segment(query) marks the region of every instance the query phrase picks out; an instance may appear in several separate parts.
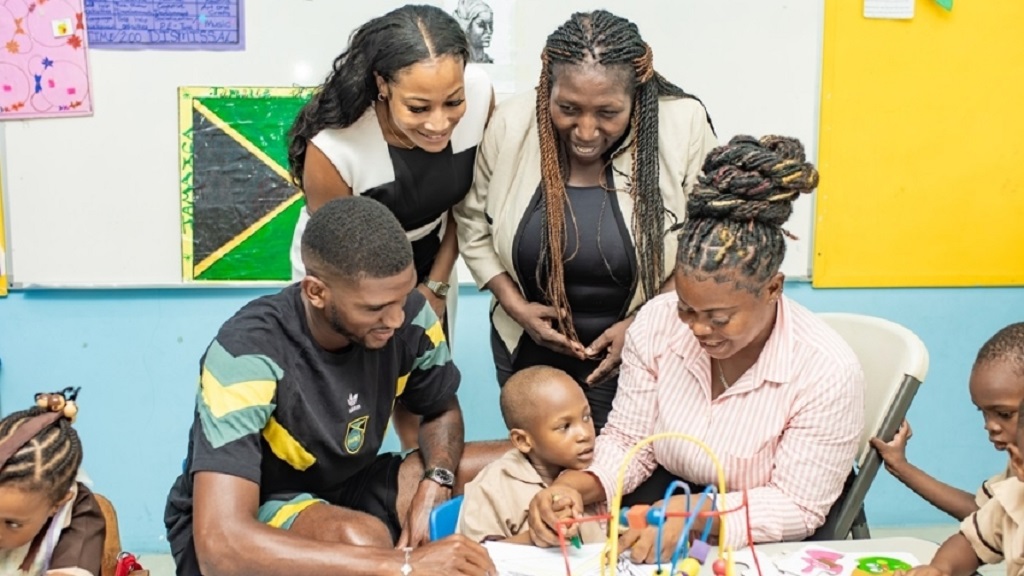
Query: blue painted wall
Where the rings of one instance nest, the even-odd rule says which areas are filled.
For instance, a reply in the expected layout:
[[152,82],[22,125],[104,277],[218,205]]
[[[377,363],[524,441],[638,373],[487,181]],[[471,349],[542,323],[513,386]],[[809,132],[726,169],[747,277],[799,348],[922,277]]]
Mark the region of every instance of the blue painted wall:
[[[119,512],[124,547],[140,552],[167,551],[162,522],[164,499],[169,485],[180,470],[198,373],[197,360],[220,324],[241,305],[266,291],[207,289],[170,290],[16,292],[0,302],[0,409],[4,414],[30,405],[33,392],[81,384],[79,429],[85,445],[85,468],[99,490],[112,498]],[[1024,318],[1024,288],[814,290],[807,284],[793,283],[786,286],[788,294],[814,311],[847,311],[877,315],[902,323],[920,335],[931,352],[931,371],[909,414],[915,431],[909,452],[912,461],[948,482],[973,491],[982,480],[1005,465],[1005,456],[994,452],[986,438],[979,415],[969,401],[967,379],[976,349],[1001,326]],[[467,287],[461,288],[454,357],[465,374],[461,397],[466,414],[468,440],[503,436],[487,333],[487,296]],[[875,525],[937,524],[951,521],[882,472],[868,495],[868,520]]]

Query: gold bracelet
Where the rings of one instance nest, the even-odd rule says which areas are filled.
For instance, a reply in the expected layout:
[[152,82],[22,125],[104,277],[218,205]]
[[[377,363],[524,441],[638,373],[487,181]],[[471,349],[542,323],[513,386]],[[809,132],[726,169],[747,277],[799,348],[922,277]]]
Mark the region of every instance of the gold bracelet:
[[405,554],[404,563],[400,569],[402,576],[407,576],[413,571],[412,567],[410,563],[411,553],[414,549],[410,547],[403,547],[402,550]]

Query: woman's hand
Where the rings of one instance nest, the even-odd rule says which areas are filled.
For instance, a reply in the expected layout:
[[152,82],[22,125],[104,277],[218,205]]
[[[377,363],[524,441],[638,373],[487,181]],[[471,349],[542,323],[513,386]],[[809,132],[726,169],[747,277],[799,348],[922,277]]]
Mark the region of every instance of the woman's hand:
[[571,341],[554,327],[554,323],[559,317],[559,312],[553,307],[537,303],[525,302],[511,310],[506,307],[506,312],[521,326],[535,343],[562,354],[580,359],[586,358],[583,347],[580,343]]
[[893,438],[890,442],[886,442],[876,437],[870,439],[871,445],[877,450],[884,462],[887,470],[894,475],[898,475],[898,469],[907,464],[906,453],[906,447],[908,442],[912,436],[912,430],[908,421],[904,420]]
[[[583,516],[583,502],[581,494],[573,488],[562,486],[552,486],[537,493],[530,503],[528,517],[530,535],[534,545],[540,547],[554,547],[559,546],[557,527],[558,521],[564,518],[578,518]],[[565,532],[567,538],[578,533],[578,525],[569,525]]]
[[625,340],[626,331],[635,317],[631,316],[614,324],[607,329],[585,349],[585,353],[588,358],[597,358],[606,352],[605,356],[598,366],[586,379],[586,383],[591,386],[598,384],[611,377],[617,372],[621,361],[621,355]]
[[[630,550],[630,561],[640,564],[648,564],[655,563],[660,555],[661,562],[669,562],[686,522],[684,517],[672,517],[666,519],[662,531],[661,550],[656,549],[658,529],[652,525],[641,529],[631,528],[619,537],[619,553]],[[687,496],[674,496],[669,500],[668,512],[682,512],[686,510],[687,504]],[[662,501],[652,504],[652,508],[661,507]],[[691,507],[693,513],[699,512]]]
[[443,319],[445,313],[447,300],[438,296],[424,284],[422,283],[417,286],[417,288],[425,297],[427,301],[439,319]]

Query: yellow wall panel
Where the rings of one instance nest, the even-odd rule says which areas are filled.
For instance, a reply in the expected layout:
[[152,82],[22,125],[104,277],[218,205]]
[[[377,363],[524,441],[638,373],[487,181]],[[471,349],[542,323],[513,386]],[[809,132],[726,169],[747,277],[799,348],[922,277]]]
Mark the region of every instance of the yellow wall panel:
[[1024,2],[1017,0],[970,0],[957,3],[949,13],[930,0],[917,0],[915,18],[904,21],[864,19],[862,1],[826,0],[819,162],[821,178],[816,207],[813,282],[816,287],[1024,285]]

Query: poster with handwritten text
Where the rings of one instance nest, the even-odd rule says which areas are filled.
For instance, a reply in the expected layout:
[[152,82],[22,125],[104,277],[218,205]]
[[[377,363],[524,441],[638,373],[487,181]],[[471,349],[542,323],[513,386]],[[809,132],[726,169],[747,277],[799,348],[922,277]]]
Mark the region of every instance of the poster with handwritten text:
[[84,0],[89,42],[91,48],[116,49],[226,50],[244,50],[243,0]]
[[0,120],[89,115],[92,111],[82,0],[2,0],[0,4]]

